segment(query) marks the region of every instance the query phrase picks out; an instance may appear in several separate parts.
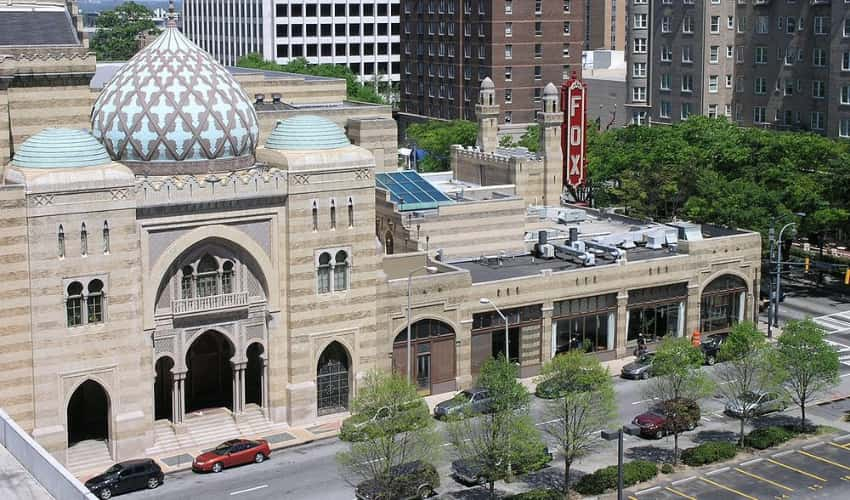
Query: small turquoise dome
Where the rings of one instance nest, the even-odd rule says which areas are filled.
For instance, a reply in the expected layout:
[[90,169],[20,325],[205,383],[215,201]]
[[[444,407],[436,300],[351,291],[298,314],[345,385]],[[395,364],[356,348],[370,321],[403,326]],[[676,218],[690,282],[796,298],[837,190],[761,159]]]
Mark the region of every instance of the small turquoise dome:
[[11,163],[15,166],[25,168],[59,168],[90,167],[108,164],[111,160],[104,146],[87,131],[62,128],[48,128],[28,138],[15,153]]
[[284,120],[279,120],[266,142],[266,148],[276,150],[326,150],[342,148],[352,145],[342,129],[333,122],[323,117],[312,115],[300,115]]

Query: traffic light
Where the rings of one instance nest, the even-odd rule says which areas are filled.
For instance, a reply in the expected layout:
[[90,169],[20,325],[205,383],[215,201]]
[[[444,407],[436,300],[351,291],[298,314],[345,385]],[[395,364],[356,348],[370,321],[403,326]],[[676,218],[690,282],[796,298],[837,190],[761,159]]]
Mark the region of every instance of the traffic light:
[[850,268],[848,268],[847,270],[846,268],[844,279],[844,284],[846,285],[850,284]]
[[807,274],[809,272],[810,266],[810,259],[809,257],[805,257],[804,264],[804,270]]

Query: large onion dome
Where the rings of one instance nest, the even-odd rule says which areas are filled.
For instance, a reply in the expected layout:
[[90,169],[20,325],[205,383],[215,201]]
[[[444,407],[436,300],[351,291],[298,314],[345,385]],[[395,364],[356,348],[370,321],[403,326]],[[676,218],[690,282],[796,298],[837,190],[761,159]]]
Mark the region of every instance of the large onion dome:
[[112,158],[129,166],[138,174],[153,175],[218,172],[250,167],[254,163],[253,155],[259,136],[258,119],[251,103],[239,84],[227,70],[173,27],[169,27],[150,45],[141,51],[116,73],[103,89],[94,106],[92,116],[92,135],[101,140]]

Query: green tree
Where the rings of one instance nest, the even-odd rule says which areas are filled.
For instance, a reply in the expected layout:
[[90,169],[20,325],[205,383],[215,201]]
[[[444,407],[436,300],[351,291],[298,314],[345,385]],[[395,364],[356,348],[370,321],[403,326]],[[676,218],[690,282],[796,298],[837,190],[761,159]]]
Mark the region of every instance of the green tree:
[[515,143],[512,136],[510,135],[503,135],[503,136],[499,138],[499,147],[504,148],[510,148],[515,147]]
[[450,149],[452,145],[470,146],[475,144],[477,139],[478,127],[475,123],[463,120],[446,121],[430,120],[423,123],[411,124],[407,129],[407,138],[414,143],[417,147],[426,151],[427,155],[419,164],[422,171],[443,171],[450,169]]
[[575,349],[564,354],[556,356],[544,364],[538,382],[554,383],[558,388],[558,398],[546,401],[546,423],[542,429],[557,442],[558,452],[564,457],[564,495],[569,496],[571,465],[578,459],[594,451],[600,444],[596,431],[609,427],[617,418],[616,399],[610,374],[595,356],[585,354]]
[[810,319],[802,321],[789,321],[784,327],[777,344],[775,366],[781,370],[781,379],[784,380],[784,385],[791,398],[801,409],[800,431],[805,430],[806,414],[806,406],[817,395],[838,384],[840,366],[838,354],[826,341],[823,329]]
[[774,357],[772,345],[768,343],[763,335],[752,322],[743,322],[735,325],[721,347],[718,358],[722,363],[717,366],[715,372],[719,381],[718,388],[719,393],[726,402],[728,407],[733,408],[740,423],[739,446],[744,447],[745,424],[754,417],[756,412],[753,395],[769,391],[778,386],[777,373],[771,363]]
[[148,32],[152,34],[158,33],[153,20],[153,12],[144,6],[131,1],[117,6],[114,10],[104,11],[98,16],[96,25],[97,29],[91,41],[91,47],[96,53],[98,61],[124,61],[130,59],[138,50],[138,38],[140,34]]
[[237,66],[242,67],[300,74],[344,79],[346,83],[346,89],[347,97],[352,100],[377,104],[385,104],[386,100],[381,96],[373,85],[365,85],[359,81],[356,75],[345,65],[323,64],[311,64],[304,58],[296,58],[283,65],[264,60],[260,54],[253,53],[245,55],[237,61]]
[[520,461],[532,455],[528,451],[542,450],[543,444],[533,422],[528,414],[530,395],[525,387],[517,381],[518,367],[502,357],[485,361],[477,382],[477,386],[488,390],[491,400],[490,412],[471,419],[466,415],[450,420],[448,427],[450,438],[459,459],[475,461],[480,467],[482,474],[488,481],[490,498],[495,498],[495,482],[507,469],[508,475],[512,469],[525,469],[528,465]]
[[357,440],[350,442],[349,449],[338,454],[337,459],[347,478],[351,483],[367,480],[375,480],[384,491],[394,491],[396,478],[390,474],[391,467],[418,460],[431,463],[438,458],[440,450],[440,440],[427,406],[418,394],[415,386],[399,375],[376,370],[367,373],[351,405],[354,416],[366,416],[358,419],[363,425]]
[[541,129],[539,124],[531,124],[526,130],[520,138],[517,144],[518,146],[527,148],[530,152],[537,152],[539,148],[540,134]]
[[657,410],[665,417],[667,424],[666,431],[674,435],[673,465],[678,462],[678,439],[681,432],[692,428],[697,424],[688,416],[687,406],[688,400],[696,402],[712,393],[714,385],[710,377],[702,370],[703,356],[700,350],[686,337],[668,338],[664,339],[656,351],[652,366],[654,377],[646,388],[647,399],[656,399],[662,401]]

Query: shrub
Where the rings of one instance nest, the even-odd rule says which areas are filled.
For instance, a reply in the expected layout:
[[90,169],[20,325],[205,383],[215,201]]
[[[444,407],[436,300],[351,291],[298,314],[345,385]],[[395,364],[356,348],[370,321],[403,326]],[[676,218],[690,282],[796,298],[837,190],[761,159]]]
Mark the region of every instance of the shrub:
[[735,444],[728,442],[707,442],[692,448],[687,449],[682,452],[682,462],[691,466],[699,466],[719,461],[733,458],[737,452]]
[[507,498],[514,500],[562,500],[564,495],[560,492],[555,490],[538,488],[519,494],[510,496]]
[[[618,476],[617,466],[608,466],[581,477],[575,486],[575,490],[584,495],[599,495],[610,489],[617,488]],[[635,460],[624,464],[624,486],[628,487],[638,483],[646,481],[655,477],[658,473],[658,469],[656,464],[652,462],[643,460]]]
[[751,432],[746,436],[744,441],[746,446],[761,450],[775,446],[789,440],[794,437],[796,433],[786,428],[777,426],[768,427],[757,429]]
[[661,468],[661,472],[665,474],[669,474],[673,472],[674,470],[672,465],[668,463],[664,463]]

